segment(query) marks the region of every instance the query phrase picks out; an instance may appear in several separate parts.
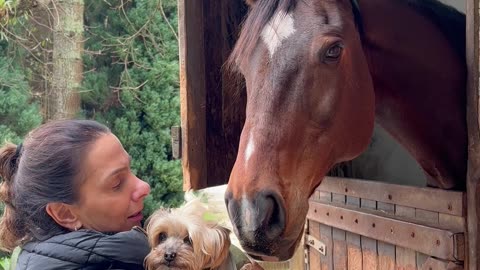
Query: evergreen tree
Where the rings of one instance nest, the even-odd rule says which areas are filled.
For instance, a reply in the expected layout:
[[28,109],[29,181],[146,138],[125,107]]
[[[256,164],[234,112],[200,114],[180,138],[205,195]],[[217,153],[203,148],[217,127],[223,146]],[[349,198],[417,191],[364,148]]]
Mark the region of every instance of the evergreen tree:
[[0,44],[0,128],[0,141],[2,144],[7,141],[19,144],[28,131],[39,125],[42,121],[41,115],[39,107],[36,103],[32,102],[30,90],[24,71],[17,65],[15,65],[15,61],[8,57],[7,49],[8,45],[5,41],[1,41]]
[[169,130],[171,126],[179,124],[178,42],[175,31],[177,27],[176,0],[136,0],[129,2],[128,6],[112,6],[106,1],[86,0],[85,20],[87,28],[86,34],[85,75],[82,94],[83,109],[87,117],[96,119],[107,124],[122,142],[132,158],[132,168],[138,176],[149,183],[153,191],[146,206],[150,212],[161,204],[174,207],[183,199],[181,170],[180,161],[172,161]]

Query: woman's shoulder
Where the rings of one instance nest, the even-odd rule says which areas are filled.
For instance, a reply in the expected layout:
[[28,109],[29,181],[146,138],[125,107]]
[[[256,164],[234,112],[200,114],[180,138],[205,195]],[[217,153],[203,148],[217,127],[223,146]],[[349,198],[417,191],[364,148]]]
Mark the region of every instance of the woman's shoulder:
[[[107,234],[89,230],[81,230],[55,236],[43,241],[30,242],[24,245],[17,264],[17,269],[71,269],[69,267],[74,267],[78,268],[90,265],[126,264],[138,265],[142,265],[145,257],[149,251],[148,241],[144,232],[138,229],[133,229],[129,231],[112,234]],[[54,266],[58,268],[51,268]]]

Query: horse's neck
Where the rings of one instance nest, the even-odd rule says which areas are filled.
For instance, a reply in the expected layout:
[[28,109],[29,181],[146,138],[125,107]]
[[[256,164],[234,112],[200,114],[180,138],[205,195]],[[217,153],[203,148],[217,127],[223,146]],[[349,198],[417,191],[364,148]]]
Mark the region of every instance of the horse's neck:
[[466,131],[465,108],[466,67],[464,62],[452,48],[442,33],[426,18],[400,1],[370,0],[360,2],[364,31],[364,48],[374,84],[376,99],[376,113],[379,123],[410,151],[425,171],[430,185],[446,188],[463,188],[466,171]]

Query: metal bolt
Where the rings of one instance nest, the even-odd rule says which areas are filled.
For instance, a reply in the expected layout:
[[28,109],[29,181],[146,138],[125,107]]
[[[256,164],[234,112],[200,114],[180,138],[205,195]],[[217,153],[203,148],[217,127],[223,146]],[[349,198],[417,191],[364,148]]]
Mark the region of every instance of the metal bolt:
[[314,213],[317,213],[317,209],[314,209]]
[[389,194],[388,197],[389,200],[392,200],[392,195]]
[[348,188],[345,188],[345,192],[347,193],[348,192]]
[[343,220],[343,216],[341,216],[340,219]]
[[440,240],[437,240],[436,243],[437,246],[440,246]]
[[374,222],[372,225],[372,226],[374,229],[376,225],[375,224]]
[[415,237],[415,233],[413,231],[411,234],[412,239],[413,238]]
[[358,223],[358,219],[355,219],[355,223],[359,224]]
[[326,215],[329,216],[329,212],[327,212]]

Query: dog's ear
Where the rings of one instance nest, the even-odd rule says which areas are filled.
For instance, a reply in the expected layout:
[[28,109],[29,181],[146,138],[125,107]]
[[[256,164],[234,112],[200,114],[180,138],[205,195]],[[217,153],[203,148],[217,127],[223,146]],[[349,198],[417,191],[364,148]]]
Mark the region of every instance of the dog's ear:
[[201,239],[192,239],[194,244],[194,250],[201,250],[203,254],[202,263],[202,269],[204,268],[211,269],[209,268],[215,269],[221,265],[228,257],[231,243],[229,235],[230,235],[230,230],[220,225],[216,225],[211,227],[205,228],[202,229],[202,233],[195,236],[192,235],[192,238],[198,237]]

